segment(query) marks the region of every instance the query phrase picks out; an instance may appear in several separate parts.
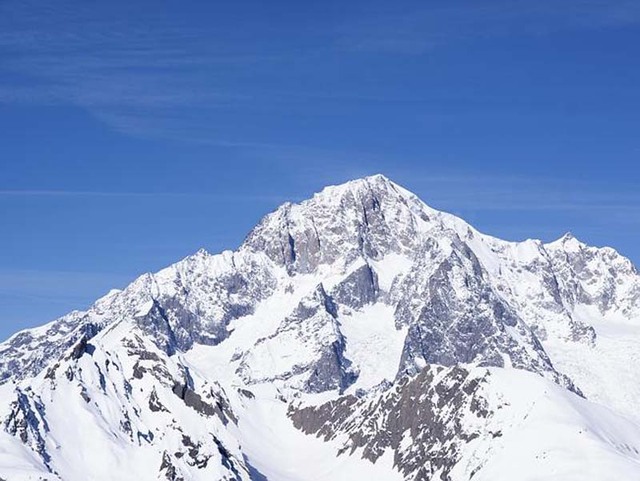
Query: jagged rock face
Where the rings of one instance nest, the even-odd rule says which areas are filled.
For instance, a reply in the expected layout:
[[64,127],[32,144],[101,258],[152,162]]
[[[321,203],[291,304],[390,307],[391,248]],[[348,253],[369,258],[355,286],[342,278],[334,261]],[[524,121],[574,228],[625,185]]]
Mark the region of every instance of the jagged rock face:
[[90,317],[83,313],[72,313],[59,320],[37,330],[22,331],[0,346],[0,384],[12,378],[35,376],[47,366],[49,362],[84,336],[92,337],[103,328],[102,323],[93,323]]
[[454,235],[452,243],[443,248],[434,242],[427,242],[422,250],[423,256],[415,263],[408,275],[393,286],[392,295],[396,303],[395,317],[398,326],[408,326],[408,333],[402,355],[399,374],[416,374],[426,364],[455,365],[459,363],[476,363],[482,365],[504,367],[505,363],[514,367],[539,372],[547,371],[555,374],[550,361],[539,341],[517,314],[492,288],[491,284],[486,280],[487,275],[475,254]]
[[221,342],[228,335],[227,326],[231,320],[251,314],[259,302],[269,296],[276,286],[275,277],[260,255],[249,255],[225,253],[215,257],[201,250],[200,252],[150,278],[146,290],[151,302],[147,313],[139,312],[136,318],[139,324],[145,326],[146,331],[153,336],[157,334],[159,345],[169,353],[176,349],[187,350],[196,342],[209,345]]
[[[591,469],[584,469],[584,452],[576,456],[577,470],[558,468],[558,464],[547,463],[547,457],[562,456],[572,449],[573,443],[582,443],[591,428],[568,427],[566,416],[554,417],[553,425],[546,430],[540,425],[543,416],[553,412],[557,416],[555,400],[557,395],[564,399],[567,391],[549,383],[540,394],[537,384],[543,382],[541,377],[529,374],[505,375],[515,370],[427,366],[416,377],[403,379],[383,390],[374,390],[361,397],[346,395],[321,404],[306,403],[292,404],[287,414],[297,428],[335,446],[337,457],[358,456],[379,464],[388,455],[405,481],[446,481],[478,479],[485,481],[500,479],[551,479],[561,472],[563,479],[605,479],[612,475],[611,466],[596,473]],[[558,443],[557,451],[536,447],[542,438]],[[640,451],[635,440],[625,451],[634,459],[638,459]],[[633,475],[624,474],[622,479],[633,479],[638,470],[632,466]],[[579,408],[571,415],[583,416]],[[530,453],[523,457],[522,452],[530,449]],[[527,466],[534,466],[534,471],[527,471]]]
[[410,381],[405,378],[388,392],[381,395],[376,394],[360,399],[353,396],[346,396],[319,406],[291,408],[289,414],[295,425],[305,433],[317,435],[325,440],[344,439],[340,454],[359,451],[363,457],[375,463],[387,450],[392,449],[394,464],[407,480],[428,481],[433,479],[450,480],[450,472],[459,460],[466,444],[480,437],[499,436],[499,431],[492,432],[487,418],[491,417],[493,408],[483,396],[481,388],[489,374],[478,375],[462,368],[443,369],[436,367],[425,367],[419,375]]
[[[135,476],[136,470],[142,469],[146,480],[156,472],[157,479],[219,479],[245,481],[250,479],[249,470],[234,439],[230,436],[227,428],[238,422],[224,390],[194,374],[174,356],[170,357],[148,340],[141,329],[118,323],[108,331],[95,336],[96,345],[83,339],[39,377],[35,387],[24,390],[17,386],[10,413],[4,421],[5,430],[31,448],[47,470],[61,480],[83,473],[86,479],[102,479],[106,477],[102,463],[92,464],[76,452],[83,446],[98,446],[102,443],[120,446],[122,459],[105,459],[105,463],[113,462],[113,476],[119,477],[117,469],[125,469],[121,476]],[[89,418],[95,427],[90,433],[81,430]],[[146,467],[135,467],[133,463],[145,463]],[[68,466],[69,461],[75,459],[78,465]],[[113,456],[113,449],[101,456]]]
[[629,317],[640,313],[640,287],[637,282],[632,281],[638,277],[638,271],[629,260],[620,256],[615,250],[608,248],[599,249],[586,246],[569,234],[558,241],[550,245],[548,249],[554,269],[560,281],[560,287],[562,295],[568,305],[572,307],[580,305],[594,306],[602,313],[621,310],[620,314]]
[[4,429],[10,434],[17,437],[25,444],[41,457],[43,464],[50,470],[51,457],[47,450],[44,436],[49,432],[49,427],[46,419],[44,406],[41,399],[36,396],[32,397],[18,389],[16,392],[16,400],[12,402],[10,415],[4,420]]
[[359,183],[329,188],[319,195],[298,205],[286,204],[268,216],[251,232],[243,245],[244,249],[266,253],[276,264],[285,266],[289,273],[312,273],[321,265],[339,263],[347,265],[359,258],[381,259],[390,252],[406,252],[412,249],[418,235],[419,225],[428,222],[429,218],[423,205],[412,195],[380,176],[374,176]]
[[332,289],[331,293],[331,297],[337,305],[357,310],[360,309],[366,305],[375,303],[380,293],[377,275],[368,263],[356,269]]
[[283,381],[289,386],[294,386],[305,391],[314,393],[337,389],[342,392],[356,379],[357,373],[352,370],[351,363],[345,356],[346,343],[338,324],[336,306],[321,284],[313,292],[302,300],[290,315],[284,319],[274,334],[258,340],[253,348],[244,355],[237,372],[248,384],[269,382],[270,383]]
[[214,345],[224,340],[228,334],[226,327],[232,320],[252,313],[258,303],[270,295],[276,287],[276,278],[263,256],[226,253],[214,256],[202,251],[156,274],[145,274],[122,291],[114,291],[100,300],[86,312],[74,312],[42,328],[21,332],[0,347],[0,382],[13,378],[18,379],[36,375],[63,351],[82,337],[92,337],[106,327],[120,321],[129,320],[138,325],[155,344],[169,354],[182,350],[187,350],[195,343]]

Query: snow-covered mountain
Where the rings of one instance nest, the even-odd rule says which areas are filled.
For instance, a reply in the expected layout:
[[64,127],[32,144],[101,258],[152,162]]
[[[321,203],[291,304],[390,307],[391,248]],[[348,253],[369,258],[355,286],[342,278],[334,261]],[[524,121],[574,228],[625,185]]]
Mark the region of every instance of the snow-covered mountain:
[[610,248],[588,247],[569,234],[549,245],[539,241],[507,242],[480,233],[459,218],[435,210],[380,174],[328,188],[299,204],[285,204],[260,222],[237,250],[212,255],[202,250],[155,274],[145,274],[121,291],[112,291],[84,312],[73,312],[40,328],[19,332],[0,346],[0,479],[13,480],[323,480],[509,480],[513,479],[640,480],[640,276],[632,263]]

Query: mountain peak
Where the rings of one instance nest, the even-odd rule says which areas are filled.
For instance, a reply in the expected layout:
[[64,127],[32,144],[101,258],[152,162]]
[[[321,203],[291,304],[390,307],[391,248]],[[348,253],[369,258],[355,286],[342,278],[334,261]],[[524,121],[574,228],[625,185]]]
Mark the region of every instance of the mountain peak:
[[401,188],[398,184],[394,182],[386,176],[379,173],[355,179],[347,182],[342,185],[350,185],[353,187],[363,186],[364,187],[369,187],[376,186],[380,187]]
[[391,180],[383,174],[374,174],[335,185],[331,185],[324,188],[313,196],[314,199],[323,198],[327,198],[336,200],[341,198],[344,194],[351,193],[374,192],[377,197],[385,197],[390,195],[395,198],[400,197],[407,198],[418,198],[412,193]]
[[[378,173],[370,175],[353,179],[336,185],[337,186],[354,186],[368,184],[396,184],[383,174]],[[331,185],[327,187],[332,187]]]
[[562,237],[555,241],[549,244],[550,247],[555,247],[560,248],[565,250],[576,251],[587,246],[574,236],[572,232],[569,231],[562,236]]
[[247,250],[263,252],[279,265],[285,266],[289,272],[307,273],[314,272],[320,264],[331,264],[339,260],[347,265],[359,258],[380,259],[390,252],[407,252],[414,248],[420,232],[435,212],[424,204],[412,193],[396,184],[383,175],[377,174],[325,188],[311,198],[296,204],[286,203],[265,217],[249,235],[242,246]]
[[345,184],[349,184],[349,183],[353,184],[362,183],[377,183],[394,184],[388,177],[380,173],[376,173],[378,174],[374,174],[354,179],[345,183]]

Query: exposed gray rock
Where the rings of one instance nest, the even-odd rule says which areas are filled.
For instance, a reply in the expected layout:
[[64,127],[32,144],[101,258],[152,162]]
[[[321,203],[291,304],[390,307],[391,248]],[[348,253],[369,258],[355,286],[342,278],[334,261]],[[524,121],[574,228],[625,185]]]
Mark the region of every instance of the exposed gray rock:
[[354,309],[359,309],[368,304],[375,303],[378,298],[379,292],[379,288],[377,275],[368,263],[359,267],[333,288],[331,292],[331,297],[338,306],[345,306]]
[[159,399],[156,391],[154,387],[150,396],[149,401],[149,409],[153,412],[169,412],[167,408],[161,403]]
[[[308,392],[321,392],[335,389],[342,391],[355,381],[357,374],[351,367],[351,361],[345,357],[346,342],[340,330],[337,308],[331,297],[327,294],[321,283],[315,290],[301,301],[289,316],[284,319],[275,333],[258,341],[254,347],[242,356],[237,372],[249,383],[281,381],[292,380],[297,387]],[[272,352],[293,343],[309,353],[300,357],[304,360],[293,364],[283,372],[272,372],[268,377],[258,374],[262,360],[260,356],[255,356],[256,352]]]
[[102,328],[104,324],[91,322],[86,313],[74,312],[57,321],[37,330],[26,330],[15,335],[0,346],[0,384],[10,379],[19,379],[34,376],[44,369],[51,361],[56,359],[62,353],[82,339],[86,342],[98,333]]
[[165,451],[163,455],[161,464],[159,470],[161,475],[168,481],[184,481],[184,477],[178,474],[178,471],[174,464],[170,455]]
[[44,406],[41,399],[37,396],[27,392],[17,389],[16,392],[16,399],[11,405],[12,410],[9,416],[4,420],[4,427],[5,431],[14,436],[18,437],[23,443],[31,448],[40,458],[45,466],[51,471],[51,456],[47,450],[45,437],[49,430]]
[[387,253],[411,250],[417,237],[416,219],[428,220],[426,213],[421,209],[419,200],[405,192],[382,176],[373,176],[341,186],[330,187],[311,199],[295,205],[288,203],[266,216],[248,236],[241,249],[264,253],[277,264],[285,267],[291,274],[313,272],[322,264],[332,264],[338,261],[348,265],[358,258],[380,259]]
[[613,311],[619,311],[624,316],[640,313],[640,284],[633,281],[639,277],[636,267],[627,259],[623,257],[611,248],[598,248],[590,247],[579,241],[569,233],[560,240],[547,246],[551,263],[559,281],[559,289],[565,303],[572,307],[580,304],[597,307],[602,314]]
[[423,248],[424,255],[404,278],[394,285],[392,294],[396,300],[396,322],[398,326],[407,326],[408,330],[399,370],[399,376],[416,374],[426,363],[452,366],[462,363],[475,363],[480,365],[504,367],[506,359],[510,366],[559,377],[538,339],[512,308],[494,291],[480,262],[471,250],[454,234],[450,234],[452,239],[451,248],[447,251],[430,241]]
[[464,445],[481,436],[494,436],[495,432],[483,432],[467,418],[469,414],[481,422],[492,415],[491,408],[479,389],[487,380],[488,373],[479,377],[462,368],[445,369],[438,367],[426,367],[413,379],[404,378],[395,387],[380,395],[372,395],[359,399],[354,396],[344,396],[319,406],[290,408],[289,415],[296,427],[306,433],[315,435],[325,440],[346,439],[338,454],[360,452],[362,457],[375,463],[389,448],[393,451],[394,465],[404,476],[406,480],[425,481],[436,479],[447,481],[451,479],[449,473],[459,460]]

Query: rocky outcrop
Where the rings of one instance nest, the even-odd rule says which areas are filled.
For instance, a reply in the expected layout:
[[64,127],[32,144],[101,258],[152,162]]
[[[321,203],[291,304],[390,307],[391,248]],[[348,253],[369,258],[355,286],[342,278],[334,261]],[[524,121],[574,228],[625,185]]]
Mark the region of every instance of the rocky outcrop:
[[284,266],[290,274],[315,272],[319,266],[338,262],[347,266],[359,258],[380,259],[392,252],[406,252],[412,248],[418,236],[419,224],[430,219],[417,198],[382,176],[373,176],[339,186],[329,187],[311,199],[298,204],[286,204],[264,218],[245,240],[242,249],[257,252],[263,252],[278,265]]
[[[337,308],[332,298],[328,296],[321,283],[298,304],[291,314],[284,319],[274,334],[259,340],[253,348],[244,354],[237,372],[248,383],[278,382],[309,392],[321,392],[334,389],[343,391],[358,377],[345,355],[346,341],[340,330]],[[272,353],[278,352],[278,357],[274,360]]]
[[353,271],[343,280],[334,287],[331,292],[331,297],[338,306],[343,306],[352,309],[360,309],[366,305],[375,303],[378,299],[380,292],[377,275],[369,264],[364,264]]
[[306,433],[315,435],[327,441],[344,438],[339,455],[358,453],[364,458],[374,463],[388,450],[392,450],[394,465],[407,480],[428,481],[433,479],[450,480],[450,471],[460,459],[460,454],[466,444],[479,437],[500,436],[499,431],[489,432],[483,429],[492,413],[489,404],[482,394],[481,388],[489,374],[480,375],[458,367],[447,369],[436,367],[426,367],[414,379],[405,378],[387,392],[380,394],[375,394],[359,399],[354,396],[345,396],[319,406],[291,408],[288,414],[296,427]]
[[513,367],[541,373],[549,372],[556,374],[550,361],[538,339],[508,303],[493,290],[488,275],[473,252],[461,242],[457,235],[452,235],[451,245],[441,247],[432,241],[423,246],[424,255],[404,278],[394,285],[392,292],[396,306],[395,314],[397,327],[406,326],[408,330],[398,375],[415,374],[426,364],[452,366],[463,363],[473,363],[486,366]]

